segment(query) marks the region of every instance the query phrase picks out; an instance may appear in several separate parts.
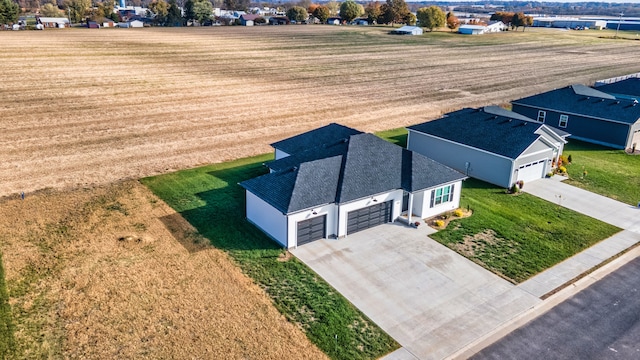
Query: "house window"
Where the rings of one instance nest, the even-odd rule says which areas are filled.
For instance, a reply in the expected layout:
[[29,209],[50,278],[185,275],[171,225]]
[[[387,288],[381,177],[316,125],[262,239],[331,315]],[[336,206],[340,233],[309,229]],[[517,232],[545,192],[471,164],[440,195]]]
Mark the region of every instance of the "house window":
[[453,184],[433,190],[432,189],[431,196],[431,207],[433,207],[445,203],[453,201],[454,186]]
[[559,123],[559,127],[564,128],[568,127],[567,126],[568,120],[568,116],[566,115],[560,115]]
[[539,110],[538,113],[537,121],[543,123],[545,120],[546,116],[546,112],[541,110]]

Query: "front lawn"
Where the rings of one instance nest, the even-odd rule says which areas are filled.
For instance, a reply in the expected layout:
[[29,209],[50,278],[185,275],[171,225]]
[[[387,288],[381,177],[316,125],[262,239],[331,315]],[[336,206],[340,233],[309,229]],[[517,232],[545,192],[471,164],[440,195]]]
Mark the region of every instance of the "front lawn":
[[431,237],[475,262],[515,283],[519,283],[616,233],[621,229],[559,206],[525,193],[514,196],[506,194],[503,189],[475,179],[467,179],[463,184],[461,207],[468,207],[474,212],[471,217],[452,221],[446,229],[438,232]]
[[640,156],[627,154],[622,150],[616,150],[580,141],[570,140],[565,147],[563,154],[572,156],[572,163],[566,167],[570,178],[567,183],[611,198],[632,205],[637,205],[640,200]]
[[292,322],[298,324],[306,333],[310,340],[333,359],[375,359],[396,349],[400,346],[309,268],[294,257],[285,257],[285,252],[264,234],[245,220],[244,191],[237,183],[267,172],[262,163],[272,159],[273,155],[269,154],[142,179],[143,183],[179,213],[215,246],[227,252],[244,272],[266,291],[279,311]]

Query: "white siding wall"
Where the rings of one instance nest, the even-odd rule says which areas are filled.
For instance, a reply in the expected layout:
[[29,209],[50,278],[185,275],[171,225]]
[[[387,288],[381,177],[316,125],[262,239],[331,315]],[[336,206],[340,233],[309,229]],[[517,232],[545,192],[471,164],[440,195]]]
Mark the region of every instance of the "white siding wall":
[[246,195],[246,207],[247,219],[258,227],[283,246],[288,248],[287,239],[287,219],[285,215],[249,191],[245,191]]
[[436,187],[414,195],[413,212],[416,216],[423,218],[428,218],[445,212],[454,210],[459,207],[462,186],[462,182],[460,181],[453,184],[454,186],[453,200],[452,201],[436,205],[432,208],[430,208],[431,195],[431,191],[441,187],[441,186]]
[[[325,229],[327,238],[332,237],[336,235],[337,215],[337,206],[334,204],[327,204],[329,205],[320,206],[313,209],[307,210],[297,213],[289,214],[289,219],[287,233],[289,241],[289,248],[297,246],[297,224],[298,222],[325,215],[327,216],[326,223],[327,228]],[[315,210],[316,215],[312,214]]]
[[389,201],[393,201],[392,218],[391,218],[393,222],[401,214],[403,195],[404,190],[400,189],[388,193],[372,196],[378,201],[374,203],[371,197],[340,205],[339,208],[339,213],[338,236],[341,237],[346,235],[347,218],[348,212],[369,206]]

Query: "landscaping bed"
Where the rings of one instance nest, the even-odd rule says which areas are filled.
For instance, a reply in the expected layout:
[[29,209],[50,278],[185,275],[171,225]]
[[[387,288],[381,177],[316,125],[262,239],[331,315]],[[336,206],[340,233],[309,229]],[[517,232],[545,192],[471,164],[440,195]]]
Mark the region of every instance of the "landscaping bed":
[[237,183],[268,172],[262,164],[273,158],[270,154],[142,179],[143,183],[178,212],[217,248],[226,251],[240,268],[258,284],[271,298],[275,306],[292,322],[298,325],[317,346],[333,359],[375,359],[398,348],[398,344],[309,268],[294,257],[286,257],[285,251],[258,229],[245,220],[244,191]]
[[469,179],[464,181],[461,196],[461,208],[470,208],[473,212],[473,216],[463,219],[455,219],[444,229],[430,236],[434,239],[484,267],[515,283],[519,283],[618,232],[619,228],[567,209],[525,193],[514,196],[505,193],[503,189],[475,179]]

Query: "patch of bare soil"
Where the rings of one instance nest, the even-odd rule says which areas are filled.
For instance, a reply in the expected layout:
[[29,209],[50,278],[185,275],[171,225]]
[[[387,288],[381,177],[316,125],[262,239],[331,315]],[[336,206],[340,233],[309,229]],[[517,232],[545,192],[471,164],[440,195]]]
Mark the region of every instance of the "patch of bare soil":
[[493,245],[497,244],[499,240],[496,236],[497,235],[495,231],[491,229],[487,229],[482,232],[471,236],[467,235],[463,237],[463,243],[459,243],[451,244],[452,248],[464,256],[470,258],[474,257],[478,254],[484,252],[486,245]]
[[82,358],[105,359],[156,358],[173,359],[315,359],[326,358],[297,327],[288,322],[272,305],[266,294],[237,268],[224,253],[207,245],[205,240],[181,217],[137,182],[130,181],[107,186],[64,192],[48,190],[29,195],[23,200],[5,200],[0,203],[0,244],[5,266],[18,346],[18,355],[22,358]]

